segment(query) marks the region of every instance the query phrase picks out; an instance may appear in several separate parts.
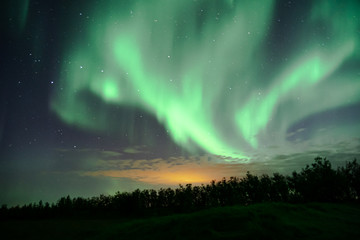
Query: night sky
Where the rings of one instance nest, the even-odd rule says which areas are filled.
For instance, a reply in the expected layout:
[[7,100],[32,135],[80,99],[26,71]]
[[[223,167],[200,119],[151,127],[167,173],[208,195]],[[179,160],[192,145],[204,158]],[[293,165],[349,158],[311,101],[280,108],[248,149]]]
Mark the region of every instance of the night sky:
[[360,156],[360,1],[284,1],[188,0],[50,1],[14,0],[1,2],[0,161],[0,204],[22,204],[40,200],[53,202],[65,195],[87,197],[137,189],[168,187],[189,183],[199,184],[232,176],[243,176],[248,171],[258,174],[277,172],[287,174],[312,162],[315,156],[327,157],[335,167]]

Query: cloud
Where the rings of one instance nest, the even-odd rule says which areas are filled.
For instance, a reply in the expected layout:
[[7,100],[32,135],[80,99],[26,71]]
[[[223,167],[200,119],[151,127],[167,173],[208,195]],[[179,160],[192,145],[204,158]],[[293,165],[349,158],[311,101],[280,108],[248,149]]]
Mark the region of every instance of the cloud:
[[101,160],[104,161],[109,161],[121,159],[122,155],[122,152],[99,149],[55,149],[52,159],[53,163],[52,165],[52,169],[59,172],[70,171],[82,170],[87,169],[96,169],[100,166],[97,166],[97,161]]
[[[294,170],[299,171],[307,164],[311,164],[314,158],[318,156],[326,157],[332,162],[334,167],[343,165],[345,161],[349,161],[360,157],[360,138],[356,138],[348,140],[341,140],[334,142],[330,142],[319,145],[313,142],[305,141],[298,143],[292,143],[294,146],[291,151],[285,151],[281,155],[271,149],[277,150],[277,146],[271,146],[263,151],[255,153],[250,161],[231,161],[231,159],[224,159],[218,156],[206,154],[199,156],[179,156],[159,157],[149,158],[150,154],[146,158],[142,158],[147,151],[146,146],[139,146],[129,147],[119,151],[110,151],[85,149],[77,151],[62,151],[68,154],[69,159],[63,159],[62,165],[66,165],[65,172],[71,172],[80,176],[98,178],[104,178],[117,179],[123,181],[132,181],[151,185],[172,186],[189,183],[196,184],[208,183],[212,180],[220,180],[224,177],[228,178],[232,176],[243,177],[247,171],[257,175],[266,174],[271,174],[277,172],[284,174],[289,174]],[[303,132],[305,129],[300,129],[296,132]]]
[[171,157],[167,159],[159,158],[148,160],[131,160],[119,161],[114,169],[109,166],[107,170],[84,171],[78,173],[83,176],[94,176],[92,177],[104,176],[114,178],[127,178],[146,183],[153,184],[158,184],[173,185],[189,183],[198,184],[204,183],[205,184],[215,179],[219,180],[225,177],[244,175],[246,173],[244,164],[228,164],[218,163],[218,160],[212,160],[212,158],[206,155],[202,156],[184,157]]
[[143,147],[141,146],[136,146],[134,147],[128,147],[123,150],[124,153],[134,154],[145,153],[149,153],[148,151],[144,151]]

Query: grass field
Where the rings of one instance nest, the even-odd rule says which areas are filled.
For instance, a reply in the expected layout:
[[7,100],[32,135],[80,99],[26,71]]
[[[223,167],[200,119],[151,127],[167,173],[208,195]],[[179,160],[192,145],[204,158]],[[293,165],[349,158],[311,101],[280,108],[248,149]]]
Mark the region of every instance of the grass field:
[[246,206],[239,206],[215,208],[192,213],[123,221],[125,220],[83,219],[74,220],[70,219],[38,220],[16,220],[0,222],[0,228],[2,239],[172,239],[295,239],[360,239],[360,205],[344,204],[330,204],[320,203],[298,204],[274,203],[265,203]]

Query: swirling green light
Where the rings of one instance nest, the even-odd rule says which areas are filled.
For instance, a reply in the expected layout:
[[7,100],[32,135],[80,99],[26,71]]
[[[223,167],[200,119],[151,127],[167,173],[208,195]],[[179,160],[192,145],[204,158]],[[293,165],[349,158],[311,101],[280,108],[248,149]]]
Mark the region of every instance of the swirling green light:
[[[290,61],[260,70],[261,66],[266,64],[268,51],[265,46],[269,40],[274,22],[274,1],[137,1],[126,4],[122,3],[106,5],[94,13],[94,21],[88,25],[87,47],[80,45],[74,50],[69,50],[61,79],[61,89],[54,93],[50,107],[67,123],[91,130],[106,130],[114,127],[108,120],[109,112],[105,109],[94,109],[82,98],[85,91],[101,97],[104,103],[139,107],[155,116],[169,131],[174,141],[185,148],[191,148],[193,142],[208,152],[228,158],[248,159],[250,152],[257,148],[267,135],[269,124],[273,119],[281,120],[276,127],[285,135],[284,130],[296,121],[317,111],[347,104],[343,95],[338,95],[331,101],[300,108],[296,107],[289,108],[286,116],[278,113],[277,109],[298,93],[313,94],[319,87],[328,86],[325,82],[334,77],[336,73],[346,61],[356,58],[359,48],[359,37],[358,4],[350,1],[342,6],[345,14],[337,14],[338,3],[330,3],[326,1],[314,2],[314,6],[307,13],[306,23],[298,30],[300,39],[290,38],[298,43],[287,54]],[[345,93],[355,101],[359,100],[358,92],[360,88],[357,75],[345,78],[343,87],[350,90]],[[313,97],[307,97],[303,103],[311,103]],[[322,31],[316,31],[320,26],[326,26]]]

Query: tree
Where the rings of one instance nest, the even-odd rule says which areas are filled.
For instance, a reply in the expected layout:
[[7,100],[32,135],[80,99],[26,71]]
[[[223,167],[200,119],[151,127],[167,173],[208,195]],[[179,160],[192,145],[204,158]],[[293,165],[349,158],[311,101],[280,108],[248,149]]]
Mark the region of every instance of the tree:
[[355,159],[351,162],[347,162],[345,166],[338,169],[338,175],[340,175],[342,179],[344,185],[346,186],[344,194],[346,199],[352,199],[359,200],[360,198],[360,165],[358,164],[356,159]]
[[316,163],[312,163],[311,166],[308,165],[298,174],[294,172],[291,180],[290,180],[295,191],[295,193],[299,193],[304,201],[324,201],[328,202],[337,200],[341,194],[341,188],[339,184],[339,177],[336,173],[336,171],[331,168],[331,163],[325,158],[317,157],[314,159]]

